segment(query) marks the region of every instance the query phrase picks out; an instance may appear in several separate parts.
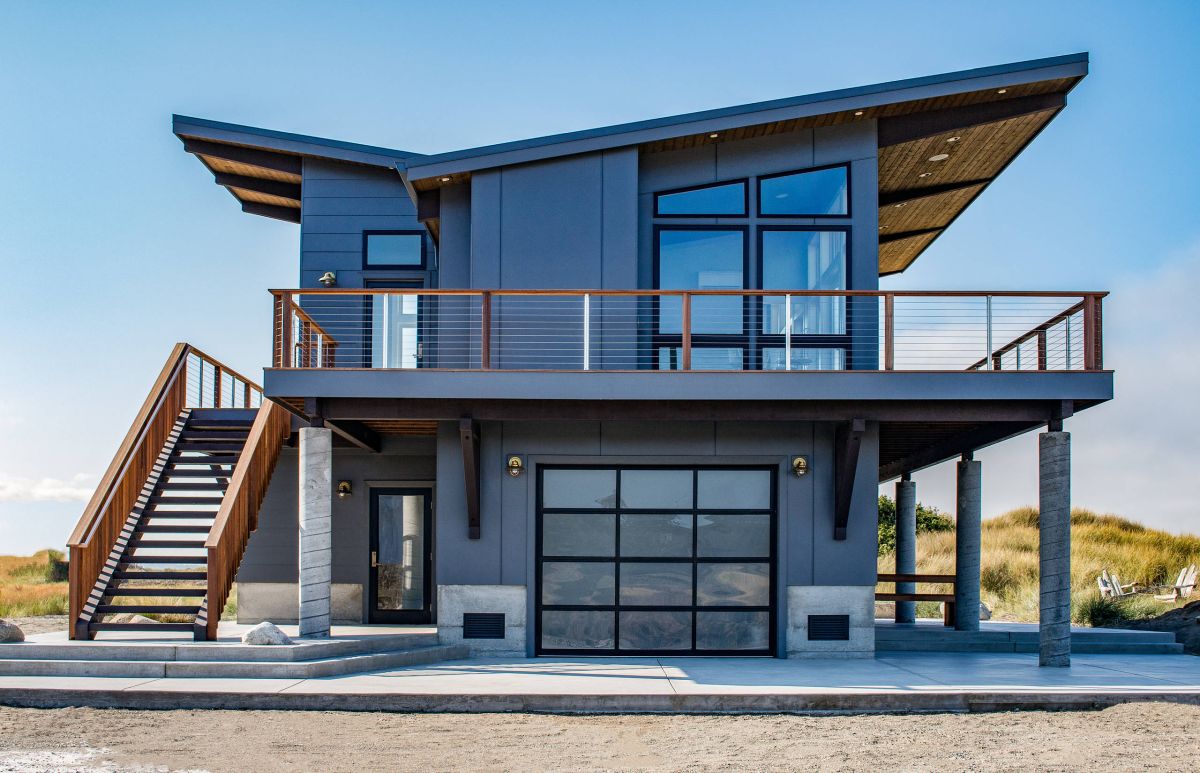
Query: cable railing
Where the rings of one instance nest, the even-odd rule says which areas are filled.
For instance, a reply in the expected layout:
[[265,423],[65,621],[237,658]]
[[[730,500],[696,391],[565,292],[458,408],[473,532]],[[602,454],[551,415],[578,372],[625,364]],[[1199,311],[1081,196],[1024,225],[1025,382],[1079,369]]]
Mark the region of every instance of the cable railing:
[[594,370],[777,371],[898,370],[915,371],[1077,371],[1102,369],[1101,292],[732,290],[434,290],[398,288],[274,290],[274,367],[293,369],[405,369],[590,371]]

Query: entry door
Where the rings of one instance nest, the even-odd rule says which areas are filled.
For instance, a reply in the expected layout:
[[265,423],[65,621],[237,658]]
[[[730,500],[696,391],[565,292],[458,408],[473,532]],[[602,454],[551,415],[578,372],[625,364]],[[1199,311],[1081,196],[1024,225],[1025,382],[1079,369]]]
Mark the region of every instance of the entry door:
[[373,623],[427,623],[432,621],[431,591],[432,587],[432,490],[425,488],[371,489],[370,525],[369,621]]
[[[411,369],[421,367],[423,354],[422,305],[427,302],[428,296],[376,294],[369,296],[370,340],[368,366],[372,368]],[[373,280],[366,283],[368,288],[389,288],[422,289],[425,283],[417,280]]]

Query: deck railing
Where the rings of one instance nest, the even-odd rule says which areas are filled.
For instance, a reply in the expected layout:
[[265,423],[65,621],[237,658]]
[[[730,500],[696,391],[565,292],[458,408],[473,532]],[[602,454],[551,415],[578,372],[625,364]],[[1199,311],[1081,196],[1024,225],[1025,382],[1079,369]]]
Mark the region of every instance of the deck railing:
[[129,518],[180,414],[186,408],[253,407],[262,403],[261,387],[189,344],[177,343],[173,349],[113,459],[68,540],[69,560],[69,607],[74,637],[75,625]]
[[906,370],[915,371],[1014,370],[1102,370],[1101,292],[728,290],[457,290],[332,288],[308,290],[274,290],[274,368],[398,368],[542,370]]

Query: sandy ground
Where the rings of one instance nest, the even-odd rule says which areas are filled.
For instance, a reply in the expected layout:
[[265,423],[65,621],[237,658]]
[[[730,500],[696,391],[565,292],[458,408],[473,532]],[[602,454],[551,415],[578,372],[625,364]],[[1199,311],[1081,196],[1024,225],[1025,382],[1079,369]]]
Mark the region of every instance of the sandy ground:
[[139,711],[83,709],[0,709],[0,771],[273,771],[630,770],[643,771],[828,770],[1105,770],[1195,770],[1200,763],[1199,707],[1164,704],[1128,704],[1096,712],[897,716],[664,716],[444,715],[243,711]]
[[10,621],[18,625],[26,636],[57,631],[67,631],[67,615],[56,616],[18,617],[10,618]]

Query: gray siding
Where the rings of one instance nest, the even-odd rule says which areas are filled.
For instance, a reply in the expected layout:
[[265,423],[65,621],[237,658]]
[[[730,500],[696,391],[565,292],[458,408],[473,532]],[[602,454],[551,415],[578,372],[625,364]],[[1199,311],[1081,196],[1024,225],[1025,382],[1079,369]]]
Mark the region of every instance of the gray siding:
[[361,287],[365,276],[386,276],[386,272],[370,272],[364,275],[362,248],[364,230],[425,230],[416,219],[415,208],[396,171],[312,158],[304,159],[302,197],[300,287],[317,287],[317,277],[330,270],[337,272],[339,287]]

